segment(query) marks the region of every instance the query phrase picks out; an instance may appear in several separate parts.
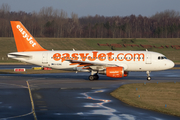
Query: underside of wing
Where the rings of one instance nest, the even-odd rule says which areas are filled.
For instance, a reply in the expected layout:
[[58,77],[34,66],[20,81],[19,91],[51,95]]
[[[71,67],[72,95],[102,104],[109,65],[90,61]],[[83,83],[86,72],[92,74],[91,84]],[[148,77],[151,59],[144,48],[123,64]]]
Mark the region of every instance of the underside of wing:
[[81,69],[87,69],[100,70],[105,69],[107,67],[111,67],[116,66],[118,65],[112,64],[101,63],[95,62],[90,62],[84,61],[70,60],[65,60],[70,62],[69,66],[70,65],[77,65],[77,67],[84,67]]

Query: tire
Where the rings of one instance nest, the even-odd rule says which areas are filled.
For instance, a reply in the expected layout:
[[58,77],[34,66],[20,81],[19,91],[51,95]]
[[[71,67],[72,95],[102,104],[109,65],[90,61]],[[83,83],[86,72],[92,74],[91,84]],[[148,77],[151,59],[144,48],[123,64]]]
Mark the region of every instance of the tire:
[[94,77],[94,80],[98,80],[99,78],[99,76],[98,75],[94,75],[95,79]]
[[92,75],[90,75],[89,78],[90,81],[92,81],[96,78]]
[[147,76],[147,80],[150,81],[151,79],[150,75],[148,78]]

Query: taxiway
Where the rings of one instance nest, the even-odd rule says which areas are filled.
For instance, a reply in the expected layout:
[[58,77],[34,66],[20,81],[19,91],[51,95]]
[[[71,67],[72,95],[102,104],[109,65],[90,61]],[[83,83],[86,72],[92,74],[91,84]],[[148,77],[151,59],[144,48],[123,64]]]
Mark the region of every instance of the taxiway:
[[[41,74],[33,74],[28,75],[18,74],[0,74],[0,119],[24,120],[24,119],[29,120],[36,119],[40,120],[61,119],[69,119],[78,120],[85,119],[108,120],[137,120],[141,119],[152,120],[176,120],[180,119],[179,117],[171,116],[156,112],[133,107],[126,104],[112,97],[109,93],[120,86],[124,84],[135,83],[141,83],[148,82],[146,79],[146,72],[130,72],[129,77],[118,79],[109,78],[105,76],[101,75],[99,81],[89,81],[88,78],[89,73],[77,73]],[[167,71],[153,72],[151,74],[152,80],[149,82],[180,82],[180,70],[165,70]],[[29,84],[29,90],[27,84]],[[31,97],[33,101],[32,105]]]

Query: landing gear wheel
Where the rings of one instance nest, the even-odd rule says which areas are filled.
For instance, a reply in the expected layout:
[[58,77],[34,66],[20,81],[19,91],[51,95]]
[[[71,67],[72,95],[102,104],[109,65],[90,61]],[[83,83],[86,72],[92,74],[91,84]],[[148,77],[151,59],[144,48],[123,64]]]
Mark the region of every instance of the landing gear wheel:
[[147,76],[147,80],[150,81],[151,79],[150,75],[150,71],[146,71]]
[[94,75],[94,80],[98,80],[99,78],[99,76],[98,75]]
[[94,75],[90,75],[89,78],[90,81],[93,81],[95,79]]
[[151,79],[150,75],[149,77],[148,75],[147,80],[150,81]]

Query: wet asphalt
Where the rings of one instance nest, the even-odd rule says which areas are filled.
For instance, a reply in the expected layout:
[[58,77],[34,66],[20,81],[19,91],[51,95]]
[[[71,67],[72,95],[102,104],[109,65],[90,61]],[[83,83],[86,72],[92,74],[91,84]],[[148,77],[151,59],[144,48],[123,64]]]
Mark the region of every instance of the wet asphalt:
[[[88,79],[89,73],[75,73],[43,74],[45,75],[39,74],[28,75],[18,74],[0,74],[0,120],[12,119],[13,120],[32,120],[36,119],[41,120],[55,120],[59,119],[63,120],[67,120],[71,119],[76,120],[85,120],[89,119],[102,120],[179,120],[180,117],[172,116],[156,112],[133,107],[123,103],[109,95],[113,90],[124,84],[135,83],[141,83],[148,82],[146,79],[146,72],[130,72],[129,76],[125,78],[115,79],[100,75],[100,79],[97,81],[89,81]],[[167,71],[152,72],[151,74],[152,80],[149,82],[180,82],[180,70],[165,70]],[[32,97],[33,101],[34,111],[32,109],[32,103],[31,98]],[[27,81],[30,86],[28,90]],[[31,97],[30,95],[29,90],[30,89],[31,93]]]

